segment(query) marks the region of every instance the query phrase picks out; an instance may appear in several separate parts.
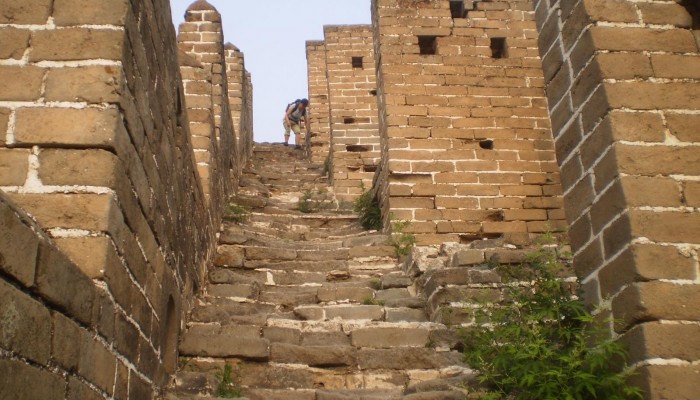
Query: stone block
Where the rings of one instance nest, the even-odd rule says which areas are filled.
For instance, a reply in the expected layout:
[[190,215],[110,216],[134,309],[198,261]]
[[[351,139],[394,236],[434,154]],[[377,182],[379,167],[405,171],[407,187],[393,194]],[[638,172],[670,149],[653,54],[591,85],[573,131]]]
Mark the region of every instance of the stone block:
[[122,68],[115,66],[87,66],[89,67],[59,68],[50,70],[47,76],[45,86],[45,97],[47,101],[85,102],[92,103],[116,103],[120,99],[122,87],[124,87]]
[[75,377],[70,377],[68,385],[68,395],[65,400],[100,400],[104,398],[90,387]]
[[213,332],[202,331],[195,326],[182,335],[179,350],[180,354],[184,355],[206,357],[236,357],[254,360],[267,360],[269,357],[269,351],[270,343],[267,339],[261,338],[244,337],[237,334],[235,327],[229,328],[224,327],[217,331]]
[[257,285],[239,284],[219,284],[215,285],[209,285],[208,290],[208,295],[215,297],[226,297],[247,298],[254,299],[258,297],[260,290]]
[[217,249],[217,253],[214,259],[214,265],[224,267],[226,266],[231,267],[239,267],[243,266],[245,254],[244,248],[236,246],[228,245],[220,245]]
[[368,297],[371,298],[375,295],[372,289],[364,287],[325,287],[318,289],[317,295],[319,302],[326,302],[346,300],[360,302]]
[[74,150],[48,149],[42,151],[39,156],[40,167],[39,172],[39,177],[44,184],[51,185],[77,185],[98,186],[116,188],[118,176],[124,173],[119,160],[113,153],[101,150]]
[[614,318],[619,321],[616,325],[616,330],[620,331],[632,325],[643,321],[666,320],[685,320],[690,321],[700,319],[700,310],[692,305],[700,302],[700,288],[696,285],[681,285],[657,281],[651,282],[635,283],[627,287],[613,300],[612,307]]
[[262,327],[263,337],[271,343],[277,343],[275,342],[297,345],[301,344],[301,331],[297,329],[280,327],[268,326],[269,327]]
[[330,320],[336,319],[337,318],[345,320],[382,320],[384,317],[384,311],[382,306],[374,305],[342,305],[340,306],[333,306],[325,307],[325,317]]
[[462,365],[462,355],[456,352],[448,353],[437,353],[433,349],[425,348],[407,348],[375,349],[369,348],[359,349],[357,354],[358,366],[361,370],[378,369],[408,370],[429,369],[439,369],[456,365]]
[[5,359],[0,359],[0,399],[58,399],[63,398],[66,390],[66,384],[64,379],[61,375],[52,373],[50,370],[34,367],[17,360]]
[[6,101],[33,101],[38,100],[41,95],[42,85],[42,80],[46,71],[42,68],[31,66],[0,66],[0,75],[12,77],[12,79],[3,79],[0,83],[0,98]]
[[425,312],[423,309],[419,309],[407,308],[403,307],[401,308],[386,308],[385,313],[385,320],[388,322],[424,322],[428,320]]
[[404,347],[424,347],[428,340],[430,331],[427,329],[404,327],[369,327],[365,328],[360,328],[352,331],[351,336],[351,341],[353,346],[360,347],[385,348]]
[[13,24],[28,25],[35,24],[42,25],[46,23],[51,12],[51,0],[29,0],[16,3],[13,2],[0,4],[0,23],[5,24]]
[[477,250],[468,249],[466,250],[460,250],[454,254],[451,260],[451,265],[454,267],[458,267],[471,265],[478,264],[485,262],[484,250]]
[[49,359],[51,340],[51,317],[46,307],[4,281],[0,279],[0,347],[16,353],[39,364],[46,365]]
[[49,108],[21,108],[16,111],[16,118],[15,139],[18,144],[32,145],[37,144],[91,146],[103,148],[112,148],[115,133],[117,129],[119,115],[116,109],[99,110],[94,108],[80,109]]
[[685,142],[690,142],[697,141],[698,137],[697,131],[697,127],[700,122],[700,115],[676,114],[667,113],[666,118],[671,134],[675,136],[679,140]]
[[110,30],[74,28],[34,31],[32,37],[32,49],[29,62],[50,61],[73,61],[94,59],[115,60],[122,60],[125,37],[125,33],[121,30]]
[[402,299],[412,297],[407,288],[393,288],[387,289],[380,290],[376,292],[375,297],[377,300],[384,301]]
[[54,312],[52,315],[53,324],[52,329],[53,334],[51,340],[51,359],[67,371],[77,371],[80,358],[80,350],[84,340],[83,336],[89,334],[81,328],[73,321],[58,312]]
[[368,246],[354,247],[350,248],[349,253],[350,258],[370,257],[394,257],[396,254],[396,249],[392,246],[380,246],[376,245],[374,246]]
[[643,28],[626,28],[595,26],[590,28],[591,35],[595,47],[600,50],[623,51],[633,51],[637,52],[648,51],[659,51],[686,53],[698,51],[693,36],[690,31],[682,29],[672,29],[668,30]]
[[302,346],[280,343],[273,343],[270,347],[270,361],[274,362],[296,364],[304,364],[313,367],[329,367],[354,366],[355,362],[355,349],[351,346]]
[[350,339],[346,333],[341,331],[332,331],[330,332],[304,332],[302,335],[302,339],[301,344],[305,346],[350,346]]
[[27,174],[29,169],[29,162],[30,150],[26,149],[8,149],[0,148],[0,186],[23,186],[27,178]]
[[107,237],[79,237],[75,238],[56,238],[54,240],[59,249],[66,254],[71,261],[76,264],[87,277],[94,279],[103,277],[108,253],[114,251],[112,241]]
[[111,1],[108,5],[102,1],[98,0],[55,0],[53,7],[53,13],[54,23],[59,26],[86,25],[115,25],[119,26],[124,24],[129,3],[127,0],[121,0]]
[[78,373],[90,382],[107,393],[112,394],[115,382],[116,369],[117,359],[101,342],[92,337],[92,335],[83,335],[83,341],[81,346],[81,350]]
[[0,50],[0,59],[13,59],[17,60],[22,58],[26,50],[29,46],[30,31],[28,30],[5,27],[0,29],[0,43],[4,44]]
[[700,357],[700,326],[684,324],[665,324],[653,322],[637,325],[623,335],[622,340],[629,352],[628,362],[632,364],[650,359],[677,359],[692,362]]
[[294,314],[298,317],[303,320],[321,320],[325,318],[325,312],[323,307],[315,306],[302,306],[294,308]]
[[26,287],[30,287],[34,285],[35,273],[35,266],[39,243],[39,239],[35,233],[26,225],[22,223],[20,218],[5,201],[0,198],[0,224],[3,228],[0,232],[0,270],[16,279]]
[[637,370],[638,374],[630,378],[630,384],[641,387],[650,399],[697,399],[700,392],[696,383],[700,374],[700,366],[694,365],[647,365],[641,367]]
[[283,248],[255,247],[246,247],[245,250],[245,255],[247,259],[254,260],[295,260],[297,256],[296,250]]
[[700,237],[700,214],[696,213],[674,212],[630,211],[631,231],[633,236],[638,237],[644,237],[656,242],[686,243],[694,238]]
[[88,326],[92,324],[96,308],[97,293],[93,282],[61,252],[50,245],[42,243],[39,248],[36,282],[39,293],[48,300],[66,310],[68,314]]

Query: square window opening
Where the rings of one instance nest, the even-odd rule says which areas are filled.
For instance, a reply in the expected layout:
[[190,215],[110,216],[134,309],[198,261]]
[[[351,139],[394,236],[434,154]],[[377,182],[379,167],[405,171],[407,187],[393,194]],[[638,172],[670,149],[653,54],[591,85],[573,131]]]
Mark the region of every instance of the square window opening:
[[418,36],[418,42],[420,50],[420,55],[433,55],[437,54],[437,36]]
[[363,67],[363,57],[352,57],[351,64],[352,62],[352,67],[358,69],[362,69]]
[[464,0],[457,0],[459,1],[450,0],[450,3],[449,1],[451,15],[453,19],[462,18],[466,18],[467,16],[467,10],[465,9]]
[[495,37],[490,39],[490,47],[492,55],[492,58],[507,58],[507,53],[506,38],[502,37]]

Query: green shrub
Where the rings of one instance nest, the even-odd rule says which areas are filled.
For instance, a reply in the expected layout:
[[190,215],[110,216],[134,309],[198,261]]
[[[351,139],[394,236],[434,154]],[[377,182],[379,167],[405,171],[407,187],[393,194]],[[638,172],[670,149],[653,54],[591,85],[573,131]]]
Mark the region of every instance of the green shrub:
[[366,189],[363,182],[360,184],[361,190],[361,195],[353,202],[353,208],[354,212],[358,213],[361,225],[366,229],[381,230],[383,226],[381,212],[378,203]]
[[392,221],[391,244],[396,248],[397,256],[407,256],[416,242],[416,237],[411,233],[403,232],[410,225],[410,221]]
[[332,204],[332,200],[329,196],[327,191],[323,188],[320,188],[315,191],[311,189],[306,189],[298,201],[298,210],[304,213],[310,213],[330,208]]
[[240,370],[238,367],[234,368],[230,363],[226,363],[222,369],[215,374],[219,380],[219,386],[217,392],[217,396],[221,398],[238,398],[242,397],[242,389],[240,385]]
[[224,216],[225,218],[237,223],[241,223],[245,222],[249,218],[251,211],[250,207],[243,206],[236,204],[231,203],[226,206],[224,210]]
[[365,305],[379,305],[383,306],[385,303],[385,301],[383,300],[379,300],[373,297],[367,297],[363,299],[362,304]]
[[594,317],[587,311],[582,302],[572,295],[568,284],[557,278],[557,272],[563,267],[553,250],[543,249],[528,257],[528,264],[516,269],[500,268],[505,281],[532,282],[529,286],[508,285],[505,296],[513,301],[484,309],[480,314],[491,324],[474,326],[465,335],[465,358],[469,365],[482,371],[480,379],[491,388],[485,399],[550,400],[570,399],[574,400],[617,400],[642,398],[640,390],[625,383],[630,372],[614,369],[626,358],[626,351],[619,342],[611,340],[605,329],[594,323]]

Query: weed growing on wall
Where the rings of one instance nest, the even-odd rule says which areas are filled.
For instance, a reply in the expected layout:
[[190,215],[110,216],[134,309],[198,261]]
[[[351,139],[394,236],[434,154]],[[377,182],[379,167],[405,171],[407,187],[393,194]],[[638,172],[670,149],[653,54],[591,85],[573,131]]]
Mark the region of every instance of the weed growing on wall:
[[325,209],[331,208],[332,204],[332,200],[329,196],[327,190],[320,188],[315,191],[311,189],[306,189],[298,201],[298,210],[304,213],[310,213]]
[[217,392],[217,396],[221,398],[238,398],[242,397],[242,389],[240,385],[240,368],[234,368],[230,363],[226,363],[223,368],[216,373],[216,375],[219,380],[219,386]]
[[554,251],[544,249],[530,255],[528,264],[519,268],[500,268],[505,282],[532,282],[526,287],[516,285],[508,286],[506,296],[513,301],[486,309],[480,313],[490,323],[477,326],[465,333],[465,357],[468,364],[482,372],[480,379],[490,387],[490,393],[483,398],[490,400],[503,399],[531,400],[590,399],[621,400],[641,398],[640,389],[625,384],[629,373],[615,369],[627,355],[621,343],[609,339],[609,334],[593,322],[594,318],[586,309],[581,301],[572,296],[569,284],[557,278],[557,272],[563,268]]
[[248,207],[232,203],[227,205],[224,210],[224,218],[232,221],[236,223],[243,223],[247,221],[252,210]]
[[361,193],[359,197],[353,202],[353,211],[359,214],[360,222],[365,229],[381,230],[383,226],[381,212],[378,203],[366,189],[364,183],[360,183]]
[[407,256],[416,242],[416,237],[411,233],[405,232],[405,229],[410,225],[410,221],[392,221],[391,245],[395,247],[398,256]]

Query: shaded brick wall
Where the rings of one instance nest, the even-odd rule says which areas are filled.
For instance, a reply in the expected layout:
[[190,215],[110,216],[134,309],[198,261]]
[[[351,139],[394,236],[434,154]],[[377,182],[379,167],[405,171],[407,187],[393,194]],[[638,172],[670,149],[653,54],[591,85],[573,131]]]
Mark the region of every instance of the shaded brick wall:
[[330,114],[330,141],[332,180],[336,196],[340,201],[352,201],[361,193],[361,181],[369,188],[380,157],[378,130],[378,115],[376,95],[376,76],[373,49],[372,31],[370,26],[349,26],[325,26],[324,30]]
[[305,138],[305,146],[312,162],[324,162],[329,155],[330,143],[330,118],[328,84],[326,69],[326,54],[325,43],[322,41],[306,41],[306,48],[308,83],[309,93],[308,98],[310,102],[309,109],[309,118],[311,131],[311,135]]
[[166,1],[35,0],[0,3],[0,70],[4,78],[0,84],[0,260],[0,398],[22,393],[29,398],[152,398],[176,366],[176,345],[181,321],[199,287],[214,249],[219,209],[208,209],[197,171],[188,126],[169,5]]
[[[211,90],[210,95],[212,103],[213,127],[212,143],[208,151],[197,151],[197,163],[202,176],[209,177],[209,192],[213,199],[226,201],[231,193],[237,189],[240,170],[239,162],[242,158],[239,153],[237,134],[232,116],[228,91],[227,65],[221,15],[214,7],[204,0],[198,0],[189,6],[185,14],[185,21],[179,26],[178,45],[179,49],[200,62],[204,71],[211,74]],[[185,95],[206,95],[204,85],[198,82],[185,83]],[[202,112],[197,112],[189,121],[208,124],[208,121],[200,121],[198,116],[206,120]],[[222,209],[222,203],[215,202],[210,205],[214,209]],[[189,109],[192,105],[187,103]],[[192,112],[188,109],[188,115]],[[215,175],[218,179],[212,179]]]
[[248,80],[249,76],[245,68],[245,62],[244,55],[237,47],[230,43],[226,43],[225,47],[228,88],[229,106],[233,123],[233,127],[238,137],[237,175],[239,175],[241,170],[245,165],[252,152],[253,137],[248,116],[248,92],[250,89]]
[[398,0],[374,0],[372,4],[380,99],[380,129],[382,144],[382,162],[376,190],[386,219],[392,212],[397,219],[413,221],[409,229],[416,234],[420,244],[432,244],[447,241],[468,241],[488,237],[506,236],[525,238],[531,234],[565,228],[559,172],[556,162],[544,89],[544,80],[537,48],[537,33],[531,1],[487,1],[461,2],[459,13],[452,15],[450,1]]
[[636,1],[569,1],[539,0],[536,9],[539,37],[558,161],[561,166],[567,219],[571,224],[570,237],[575,254],[574,265],[583,281],[588,302],[610,304],[613,316],[621,321],[612,328],[613,334],[631,346],[630,362],[640,372],[633,380],[644,389],[648,399],[688,399],[700,397],[699,375],[700,295],[698,256],[700,245],[700,145],[697,127],[700,122],[700,95],[699,8],[695,2]]

